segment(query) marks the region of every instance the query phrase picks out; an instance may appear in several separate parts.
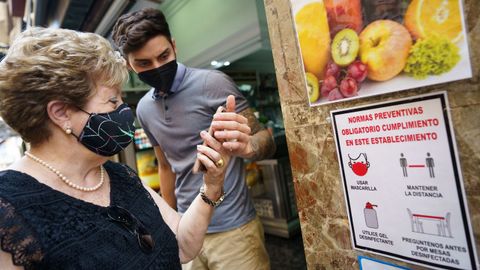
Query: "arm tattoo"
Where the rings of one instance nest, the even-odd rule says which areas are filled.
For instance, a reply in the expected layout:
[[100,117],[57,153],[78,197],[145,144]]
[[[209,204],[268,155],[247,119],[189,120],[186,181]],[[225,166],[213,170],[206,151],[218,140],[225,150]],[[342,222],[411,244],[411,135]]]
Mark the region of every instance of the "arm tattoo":
[[248,119],[248,125],[251,129],[251,136],[252,136],[250,141],[253,152],[254,152],[252,157],[249,158],[253,161],[260,160],[270,157],[274,154],[276,149],[275,144],[273,138],[269,132],[264,128],[260,124],[256,118],[251,108],[248,108],[238,113]]
[[251,129],[251,134],[253,135],[257,133],[261,130],[264,129],[260,124],[255,116],[253,110],[250,108],[248,108],[238,113],[248,119],[248,125]]

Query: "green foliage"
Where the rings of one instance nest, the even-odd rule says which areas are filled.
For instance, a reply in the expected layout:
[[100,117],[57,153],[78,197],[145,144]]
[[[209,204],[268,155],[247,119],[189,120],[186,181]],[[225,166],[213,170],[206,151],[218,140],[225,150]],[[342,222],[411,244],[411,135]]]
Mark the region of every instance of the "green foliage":
[[423,79],[429,75],[438,75],[446,72],[452,69],[458,62],[460,60],[459,49],[456,45],[447,39],[439,36],[430,36],[423,39],[418,40],[411,48],[404,71],[410,75],[417,79]]

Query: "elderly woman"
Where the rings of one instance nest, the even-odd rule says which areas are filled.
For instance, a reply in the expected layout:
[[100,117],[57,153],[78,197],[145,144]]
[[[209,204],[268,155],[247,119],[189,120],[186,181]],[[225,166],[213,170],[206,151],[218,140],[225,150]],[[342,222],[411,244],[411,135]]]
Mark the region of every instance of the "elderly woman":
[[[206,168],[203,188],[186,213],[181,216],[167,205],[159,195],[142,184],[136,173],[126,166],[108,161],[108,157],[118,153],[132,141],[134,131],[132,110],[122,101],[120,88],[127,76],[124,60],[113,51],[108,41],[98,35],[67,30],[34,28],[23,33],[15,41],[0,65],[0,112],[5,121],[32,146],[22,159],[0,174],[0,264],[3,269],[181,269],[180,263],[193,259],[200,250],[215,205],[223,198],[223,182],[226,165],[230,158],[219,142],[203,130],[200,134],[205,143],[198,148],[197,157]],[[246,125],[246,119],[237,116],[235,126]],[[216,122],[228,128],[228,121]]]

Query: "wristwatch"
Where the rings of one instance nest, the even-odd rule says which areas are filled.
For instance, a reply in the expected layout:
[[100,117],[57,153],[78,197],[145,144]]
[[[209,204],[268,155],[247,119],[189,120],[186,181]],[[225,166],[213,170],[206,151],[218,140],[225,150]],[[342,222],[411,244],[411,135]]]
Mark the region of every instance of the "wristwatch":
[[225,193],[222,186],[222,193],[219,199],[215,201],[210,200],[207,196],[206,197],[204,185],[202,185],[200,189],[200,194],[203,201],[208,204],[214,207],[216,207],[222,203],[224,199],[225,195]]

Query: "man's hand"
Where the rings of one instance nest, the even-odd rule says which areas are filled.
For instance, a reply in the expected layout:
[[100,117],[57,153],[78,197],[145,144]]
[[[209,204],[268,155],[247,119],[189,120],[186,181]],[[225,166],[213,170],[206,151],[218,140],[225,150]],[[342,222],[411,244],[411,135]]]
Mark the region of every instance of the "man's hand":
[[245,158],[250,158],[254,156],[255,152],[251,143],[251,130],[248,124],[248,119],[240,114],[235,113],[235,97],[231,95],[227,97],[226,108],[226,112],[222,113],[216,113],[213,118],[212,125],[215,131],[214,135],[219,141],[223,141],[222,146],[229,151],[230,151],[231,155],[238,156]]

